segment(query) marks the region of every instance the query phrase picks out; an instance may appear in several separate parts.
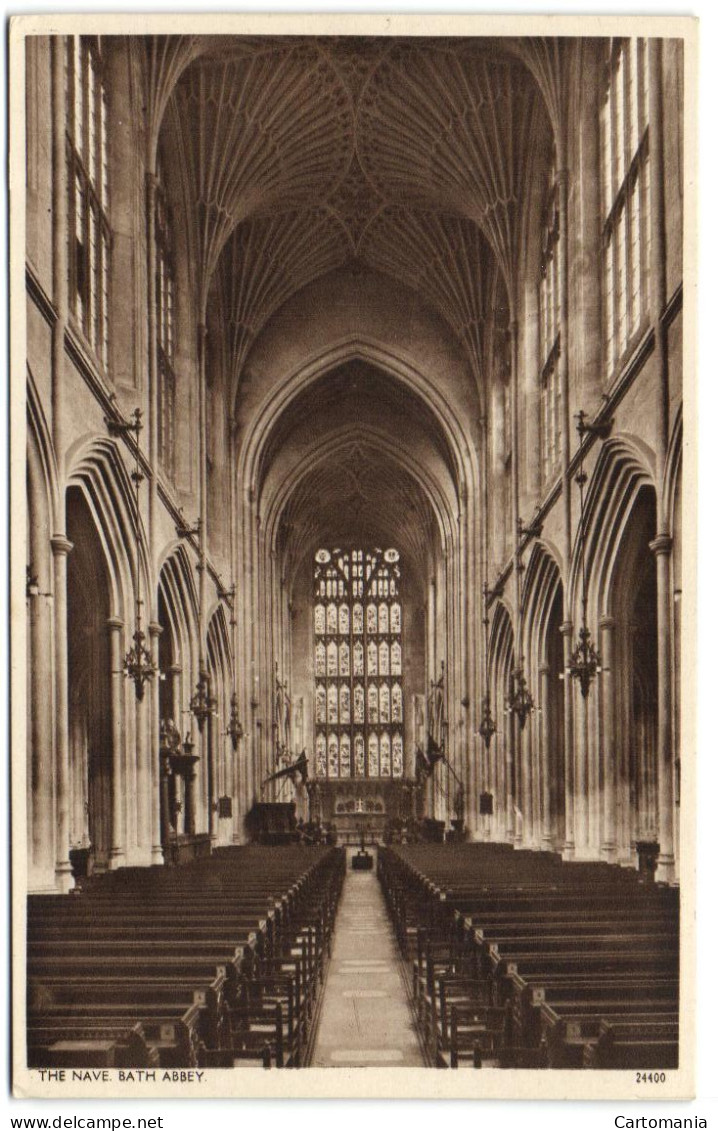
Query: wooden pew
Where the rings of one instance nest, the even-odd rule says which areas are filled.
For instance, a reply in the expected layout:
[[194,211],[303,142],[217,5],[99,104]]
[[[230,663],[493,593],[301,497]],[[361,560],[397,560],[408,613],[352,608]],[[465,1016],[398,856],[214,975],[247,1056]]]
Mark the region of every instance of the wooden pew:
[[[667,1014],[665,1021],[677,1012],[678,932],[678,899],[676,890],[638,884],[635,874],[603,864],[565,864],[552,854],[516,853],[504,846],[454,845],[437,852],[405,847],[380,851],[378,872],[400,943],[415,955],[414,982],[420,1014],[440,1050],[448,1048],[451,1063],[486,1060],[485,1037],[471,1044],[471,1010],[479,1019],[488,1000],[507,1009],[505,1046],[494,1059],[497,1063],[569,1066],[582,1061],[583,1046],[597,1040],[602,1015],[623,1026],[618,1039],[603,1037],[602,1050],[614,1039],[625,1061],[637,1053],[627,1051],[630,1019],[647,1024],[643,1013]],[[466,1017],[464,1047],[456,1037],[452,1056],[450,1010]],[[629,999],[616,999],[617,987],[636,987]]]
[[[81,1020],[94,1032],[102,1023],[111,1034],[116,1024],[142,1017],[143,1030],[162,1063],[227,1065],[236,1063],[299,1064],[324,965],[345,870],[344,853],[325,849],[298,850],[276,856],[271,850],[231,849],[215,860],[201,860],[179,869],[124,869],[91,883],[80,897],[31,897],[28,903],[28,972],[31,1004],[29,1026],[38,1056],[47,1056],[49,1035],[60,1034],[51,1047],[74,1040]],[[107,1059],[127,1054],[97,1047],[91,1055]],[[88,1050],[90,1039],[84,1030],[78,1039]],[[83,1058],[79,1044],[73,1055]]]

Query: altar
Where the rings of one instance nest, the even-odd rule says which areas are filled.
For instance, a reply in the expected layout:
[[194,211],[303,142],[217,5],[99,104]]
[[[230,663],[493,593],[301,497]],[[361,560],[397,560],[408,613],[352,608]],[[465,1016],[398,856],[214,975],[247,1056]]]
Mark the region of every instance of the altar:
[[384,841],[387,828],[411,819],[414,814],[414,782],[408,779],[379,780],[357,779],[340,781],[323,779],[309,782],[310,818],[326,826],[333,825],[337,834],[337,844],[378,843]]

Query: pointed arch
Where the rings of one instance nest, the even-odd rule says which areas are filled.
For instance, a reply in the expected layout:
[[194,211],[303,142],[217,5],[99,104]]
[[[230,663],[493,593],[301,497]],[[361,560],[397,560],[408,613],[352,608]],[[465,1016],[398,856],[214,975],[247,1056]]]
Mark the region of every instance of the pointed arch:
[[533,546],[525,574],[523,593],[523,619],[527,644],[526,653],[538,665],[546,663],[546,638],[548,618],[557,594],[562,588],[561,571],[556,557],[544,542],[536,541]]
[[159,571],[158,590],[158,605],[161,629],[160,654],[165,664],[169,663],[172,678],[168,689],[162,697],[161,712],[172,707],[178,725],[182,725],[181,716],[190,699],[192,674],[199,667],[199,606],[197,592],[188,552],[184,545],[178,543],[165,558]]
[[[133,619],[135,594],[144,601],[146,610],[151,607],[148,598],[152,586],[147,537],[142,514],[142,501],[140,497],[140,516],[137,515],[134,488],[117,444],[110,439],[93,437],[82,440],[69,451],[67,462],[67,487],[77,486],[83,491],[94,518],[108,564],[111,596],[112,613],[129,622]],[[137,574],[137,536],[139,532],[139,578]]]
[[[625,529],[638,493],[644,487],[648,486],[655,492],[654,468],[650,449],[636,438],[622,434],[611,438],[603,445],[587,490],[585,513],[585,555],[590,605],[600,617],[607,613],[606,598],[615,566],[621,532]],[[574,609],[580,597],[581,555],[575,542],[566,594],[566,611]]]

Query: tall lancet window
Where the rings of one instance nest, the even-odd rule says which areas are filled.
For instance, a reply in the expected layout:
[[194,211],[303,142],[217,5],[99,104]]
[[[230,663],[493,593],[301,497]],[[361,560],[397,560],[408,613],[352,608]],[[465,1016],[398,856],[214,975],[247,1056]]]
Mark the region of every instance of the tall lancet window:
[[644,326],[648,310],[648,293],[650,242],[649,206],[650,202],[649,129],[649,73],[647,40],[632,38],[612,41],[608,61],[605,94],[601,109],[601,167],[604,261],[604,343],[607,374],[611,376]]
[[175,262],[172,218],[164,188],[161,166],[156,195],[155,228],[156,258],[155,299],[157,346],[158,449],[159,460],[169,477],[174,479],[175,469],[175,414],[176,392],[175,364],[176,334],[175,326],[176,308]]
[[539,288],[541,390],[540,411],[541,461],[543,482],[547,482],[557,470],[560,456],[562,432],[561,421],[561,393],[558,369],[558,360],[560,349],[560,295],[562,284],[561,274],[559,216],[555,170],[552,162],[549,174],[543,219],[541,272]]
[[316,552],[314,565],[315,707],[315,776],[319,778],[401,778],[404,772],[402,610],[400,591],[400,555],[395,549],[320,549]]
[[109,361],[109,294],[111,231],[108,217],[109,187],[107,120],[107,96],[100,38],[91,36],[69,36],[66,43],[65,62],[65,86],[67,105],[67,129],[66,140],[68,164],[69,297],[72,314],[102,368],[107,369]]

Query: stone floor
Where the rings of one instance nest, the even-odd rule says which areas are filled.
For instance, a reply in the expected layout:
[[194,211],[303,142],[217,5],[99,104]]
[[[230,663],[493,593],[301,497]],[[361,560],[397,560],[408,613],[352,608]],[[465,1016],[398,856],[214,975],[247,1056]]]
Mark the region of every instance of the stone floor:
[[424,1063],[413,1024],[400,967],[400,959],[375,872],[354,872],[349,870],[339,908],[312,1062],[312,1067],[422,1067]]

